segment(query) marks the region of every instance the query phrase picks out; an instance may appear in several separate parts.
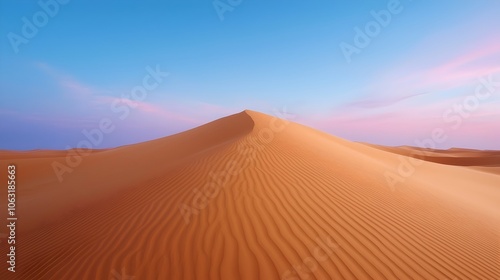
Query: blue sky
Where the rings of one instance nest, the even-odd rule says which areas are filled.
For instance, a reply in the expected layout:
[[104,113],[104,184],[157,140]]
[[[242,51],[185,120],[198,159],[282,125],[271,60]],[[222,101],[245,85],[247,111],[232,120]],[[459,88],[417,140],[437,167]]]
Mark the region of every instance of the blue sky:
[[[432,1],[426,0],[355,1],[251,0],[214,2],[209,0],[157,1],[95,1],[67,0],[11,1],[0,3],[0,33],[3,37],[0,43],[0,130],[4,132],[0,140],[0,149],[64,149],[75,146],[85,137],[81,131],[96,129],[103,118],[110,118],[117,127],[93,148],[107,148],[167,136],[246,109],[272,114],[274,110],[285,108],[294,115],[296,121],[350,140],[389,145],[415,145],[430,137],[436,129],[445,131],[446,139],[435,144],[437,148],[461,147],[484,149],[500,149],[499,114],[500,82],[500,1]],[[124,105],[133,88],[142,85],[148,67],[170,73],[142,100],[138,101],[123,120],[111,108],[114,101]],[[490,80],[489,87],[483,86],[481,98],[474,94],[482,79]],[[369,41],[363,45],[355,45],[359,29]],[[23,34],[26,22],[35,26],[38,31]],[[341,44],[351,46],[356,52],[346,56]],[[215,7],[230,7],[222,15]],[[378,22],[373,13],[383,18]]]

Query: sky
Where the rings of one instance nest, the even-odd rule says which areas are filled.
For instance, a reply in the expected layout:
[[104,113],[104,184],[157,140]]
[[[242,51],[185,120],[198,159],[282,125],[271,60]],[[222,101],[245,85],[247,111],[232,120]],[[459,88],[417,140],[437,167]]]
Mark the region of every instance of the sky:
[[0,150],[66,149],[76,147],[87,138],[92,144],[92,148],[110,148],[168,136],[247,109],[272,115],[279,111],[286,111],[291,120],[349,140],[392,146],[409,145],[447,149],[453,147],[500,150],[500,16],[500,1],[430,0],[309,0],[216,0],[115,1],[51,0],[29,1],[7,0],[0,2],[0,114]]

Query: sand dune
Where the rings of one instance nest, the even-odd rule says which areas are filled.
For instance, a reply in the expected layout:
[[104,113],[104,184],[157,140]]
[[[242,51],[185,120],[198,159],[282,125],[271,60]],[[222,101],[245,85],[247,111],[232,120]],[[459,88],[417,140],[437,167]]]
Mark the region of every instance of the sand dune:
[[[52,162],[65,163],[67,151],[1,152],[0,170],[6,170],[6,164],[16,163],[18,172],[18,266],[15,274],[2,269],[0,279],[404,279],[500,279],[500,174],[481,169],[500,166],[500,152],[483,152],[464,150],[430,151],[396,187],[388,185],[387,172],[400,176],[401,158],[410,161],[412,148],[387,148],[349,142],[298,124],[251,111],[245,111],[182,133],[153,141],[107,150],[91,151],[60,183],[52,168]],[[1,251],[7,252],[6,243],[1,242]],[[5,222],[6,214],[2,209],[0,218]],[[1,188],[1,194],[4,198],[6,189]]]
[[483,151],[455,148],[448,150],[440,150],[426,149],[411,147],[387,147],[374,145],[370,145],[376,148],[394,153],[411,157],[433,162],[450,165],[465,166],[483,166],[500,167],[500,152],[496,151]]

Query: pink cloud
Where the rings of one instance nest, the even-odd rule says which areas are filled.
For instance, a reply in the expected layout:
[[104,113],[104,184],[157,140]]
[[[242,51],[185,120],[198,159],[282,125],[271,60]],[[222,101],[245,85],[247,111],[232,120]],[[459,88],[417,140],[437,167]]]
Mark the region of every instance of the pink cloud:
[[160,118],[182,122],[192,124],[200,122],[194,119],[175,112],[172,110],[168,110],[164,108],[157,105],[141,101],[137,101],[119,97],[105,96],[96,96],[93,100],[93,102],[101,105],[105,105],[110,106],[114,103],[125,105],[129,106],[130,110],[132,111],[136,110],[140,112],[145,113],[153,117]]
[[372,108],[383,107],[395,104],[396,103],[415,97],[421,96],[430,93],[428,92],[421,92],[423,93],[406,94],[408,95],[389,97],[370,99],[366,99],[355,101],[346,105],[348,107]]
[[410,64],[398,63],[394,68],[382,72],[373,84],[367,86],[363,91],[367,95],[372,97],[356,101],[349,105],[358,105],[366,108],[381,107],[393,104],[409,98],[419,96],[422,92],[427,93],[438,94],[443,91],[455,89],[479,83],[479,79],[491,75],[495,75],[500,73],[500,42],[495,42],[484,43],[479,47],[470,51],[463,51],[459,54],[452,57],[441,63],[429,66],[421,67],[420,62],[411,57],[421,57],[422,55],[418,53],[409,56],[408,60],[413,62]]
[[105,90],[95,88],[80,82],[71,76],[58,71],[46,63],[36,63],[36,66],[51,77],[63,91],[80,102],[85,102],[85,103],[95,107],[110,106],[114,102],[118,102],[129,105],[131,111],[136,110],[156,118],[160,118],[193,124],[194,123],[199,123],[199,121],[175,112],[172,110],[168,110],[157,105],[142,101],[137,101],[124,98],[105,95],[104,94],[109,92]]
[[89,96],[94,94],[94,91],[92,90],[88,87],[76,81],[72,80],[62,80],[64,81],[60,81],[60,85],[63,87],[76,95],[81,96]]
[[474,94],[475,87],[481,84],[480,78],[493,77],[493,81],[500,81],[500,43],[494,43],[450,58],[439,64],[419,68],[419,61],[413,61],[413,65],[397,66],[388,72],[384,72],[375,82],[364,89],[366,96],[337,108],[334,113],[304,120],[305,124],[351,140],[385,144],[397,144],[416,145],[415,140],[430,137],[433,130],[437,128],[444,128],[451,138],[439,147],[444,148],[450,145],[479,147],[484,142],[490,147],[498,147],[498,143],[479,139],[489,139],[494,136],[498,139],[498,129],[500,118],[498,111],[498,102],[500,98],[499,94],[493,94],[489,99],[481,101],[478,109],[470,113],[470,117],[464,118],[458,129],[454,129],[454,123],[446,122],[443,118],[443,114],[448,110],[454,110],[455,104],[463,105],[465,98]]
[[486,47],[469,52],[462,55],[434,69],[436,73],[446,74],[458,68],[466,65],[481,59],[500,53],[500,43],[495,43],[493,44],[485,44]]
[[[303,123],[338,136],[357,141],[384,144],[394,144],[417,145],[416,141],[431,137],[434,129],[442,129],[450,136],[450,141],[439,144],[437,148],[444,148],[454,145],[478,148],[478,139],[491,137],[493,135],[498,135],[497,129],[500,121],[500,112],[498,112],[498,98],[493,95],[488,99],[479,101],[477,108],[471,111],[465,111],[468,117],[461,117],[459,112],[455,110],[455,106],[464,106],[465,101],[473,97],[474,91],[463,95],[444,98],[422,106],[417,106],[412,102],[403,102],[396,104],[391,104],[387,107],[360,108],[352,107],[341,108],[328,116],[318,116],[313,119],[303,119]],[[457,128],[455,120],[446,120],[442,117],[446,111],[455,118],[460,117],[461,123]],[[498,143],[489,142],[487,147],[498,147]]]
[[69,94],[73,97],[78,98],[85,98],[99,93],[99,91],[81,83],[69,75],[61,72],[55,69],[48,64],[39,62],[35,64],[36,66],[52,78],[58,85],[60,87],[65,91],[65,93]]

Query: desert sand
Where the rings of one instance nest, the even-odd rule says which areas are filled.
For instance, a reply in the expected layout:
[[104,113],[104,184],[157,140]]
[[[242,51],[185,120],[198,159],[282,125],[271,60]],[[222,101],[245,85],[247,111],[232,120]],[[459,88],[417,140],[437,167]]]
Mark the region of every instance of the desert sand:
[[[327,279],[500,279],[500,152],[454,149],[446,151],[426,150],[424,155],[415,160],[416,148],[407,147],[389,148],[347,141],[295,123],[247,110],[182,133],[143,143],[106,150],[89,151],[74,168],[59,181],[51,165],[55,162],[66,164],[68,151],[0,152],[0,171],[13,162],[17,167],[17,204],[18,212],[16,273],[7,272],[6,263],[0,273],[0,279]],[[414,171],[400,173],[401,160],[413,163]],[[400,181],[396,186],[388,183],[386,174],[396,174]],[[2,238],[1,251],[6,259],[7,245]],[[6,211],[1,209],[0,220],[6,221]],[[1,187],[0,196],[6,198],[6,187]]]

